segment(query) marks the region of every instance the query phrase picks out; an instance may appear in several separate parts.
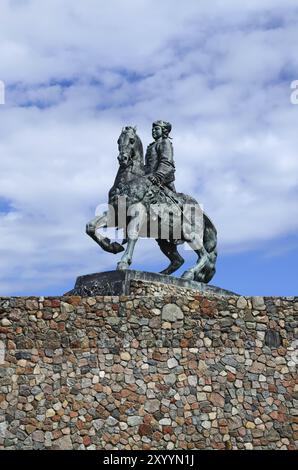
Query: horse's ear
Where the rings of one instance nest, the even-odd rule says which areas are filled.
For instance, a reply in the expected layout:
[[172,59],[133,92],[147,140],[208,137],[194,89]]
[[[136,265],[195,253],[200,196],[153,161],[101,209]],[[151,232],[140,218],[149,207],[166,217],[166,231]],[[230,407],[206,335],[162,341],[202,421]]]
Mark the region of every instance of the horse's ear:
[[133,128],[136,133],[137,130],[137,126],[134,126]]

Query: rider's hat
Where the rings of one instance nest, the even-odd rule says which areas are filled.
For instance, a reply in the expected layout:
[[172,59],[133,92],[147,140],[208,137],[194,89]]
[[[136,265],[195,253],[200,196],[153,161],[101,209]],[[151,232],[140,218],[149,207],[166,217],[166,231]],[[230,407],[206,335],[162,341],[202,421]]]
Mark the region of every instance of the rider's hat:
[[153,127],[154,127],[158,126],[162,128],[165,133],[168,134],[171,132],[172,127],[171,123],[162,120],[158,120],[153,123]]

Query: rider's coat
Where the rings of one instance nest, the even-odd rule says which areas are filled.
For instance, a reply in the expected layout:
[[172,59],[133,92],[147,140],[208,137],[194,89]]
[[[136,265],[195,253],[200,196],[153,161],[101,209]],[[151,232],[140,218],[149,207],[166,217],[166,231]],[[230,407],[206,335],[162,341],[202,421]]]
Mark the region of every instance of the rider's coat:
[[172,143],[168,137],[162,137],[149,145],[146,152],[145,161],[145,174],[151,174],[156,175],[161,183],[166,186],[171,190],[175,191],[174,180],[175,182],[175,167],[173,155],[173,147]]

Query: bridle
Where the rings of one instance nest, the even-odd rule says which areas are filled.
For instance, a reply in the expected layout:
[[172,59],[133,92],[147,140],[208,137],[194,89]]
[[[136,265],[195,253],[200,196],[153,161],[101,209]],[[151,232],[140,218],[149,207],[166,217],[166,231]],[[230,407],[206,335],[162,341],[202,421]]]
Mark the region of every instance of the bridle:
[[[128,152],[127,149],[127,144],[120,147],[120,142],[123,135],[126,136],[131,130],[134,132],[132,128],[124,128],[118,140],[119,153],[118,158],[117,156],[120,166],[124,166],[123,163],[125,163],[125,168],[128,168],[133,165],[133,157],[134,157],[136,153],[135,152],[134,144],[132,144]],[[136,140],[136,135],[135,133],[129,138]]]

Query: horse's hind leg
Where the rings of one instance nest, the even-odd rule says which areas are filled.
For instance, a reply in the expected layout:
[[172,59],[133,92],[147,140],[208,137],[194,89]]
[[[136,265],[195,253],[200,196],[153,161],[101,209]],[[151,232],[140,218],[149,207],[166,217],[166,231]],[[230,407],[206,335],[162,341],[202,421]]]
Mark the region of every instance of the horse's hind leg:
[[204,247],[208,254],[208,261],[200,271],[196,273],[195,278],[196,281],[201,282],[208,283],[213,277],[216,271],[215,267],[216,263],[217,255],[217,236],[216,231],[212,224],[208,223],[205,225],[204,236]]
[[170,242],[166,240],[160,239],[156,240],[161,250],[168,258],[171,262],[170,264],[165,270],[161,271],[161,274],[169,275],[173,273],[179,269],[183,264],[184,260],[177,250],[177,246],[174,242]]
[[207,251],[206,251],[203,246],[201,249],[195,250],[194,249],[195,252],[198,256],[198,260],[196,264],[191,268],[186,271],[182,276],[183,279],[191,280],[195,280],[199,281],[199,282],[204,282],[203,279],[200,281],[199,280],[199,275],[209,261],[209,259]]
[[[182,274],[182,278],[191,281],[197,281],[199,273],[203,270],[208,263],[209,257],[208,253],[204,245],[203,238],[203,234],[196,233],[191,236],[191,240],[187,240],[189,245],[194,251],[198,256],[198,260],[196,264],[191,268],[186,271]],[[193,227],[186,226],[188,229]]]
[[200,270],[195,273],[194,280],[198,282],[208,283],[213,277],[215,273],[215,266],[217,255],[217,251],[215,248],[212,253],[208,253],[208,260],[205,264]]
[[196,264],[181,276],[185,279],[194,280],[198,282],[208,283],[211,280],[215,273],[215,266],[217,255],[217,248],[216,250],[217,243],[216,230],[212,227],[205,225],[204,229],[203,240],[200,236],[196,234],[191,242],[188,242],[189,244],[198,256],[198,260]]

